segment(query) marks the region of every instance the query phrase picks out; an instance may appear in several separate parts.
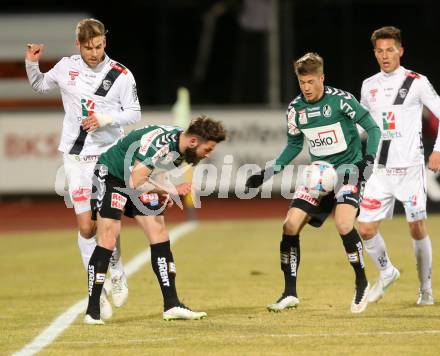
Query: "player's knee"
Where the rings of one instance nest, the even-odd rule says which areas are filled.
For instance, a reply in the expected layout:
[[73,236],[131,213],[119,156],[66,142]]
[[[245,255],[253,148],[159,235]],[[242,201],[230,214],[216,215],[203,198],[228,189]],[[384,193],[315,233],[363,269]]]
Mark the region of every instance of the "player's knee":
[[95,224],[91,223],[80,223],[79,227],[79,231],[82,237],[86,238],[87,239],[92,238],[96,233],[96,228]]
[[375,226],[371,224],[360,223],[358,229],[359,233],[363,239],[370,239],[376,235],[377,234],[377,230]]
[[354,227],[353,223],[351,221],[347,221],[339,220],[341,221],[336,221],[335,225],[337,230],[340,235],[345,235],[352,231]]
[[419,240],[424,238],[427,234],[426,228],[425,227],[424,220],[419,220],[421,221],[417,221],[409,223],[409,228],[411,237],[416,240]]
[[284,222],[283,227],[283,233],[287,235],[298,235],[300,231],[300,225],[296,222],[291,219],[288,219]]

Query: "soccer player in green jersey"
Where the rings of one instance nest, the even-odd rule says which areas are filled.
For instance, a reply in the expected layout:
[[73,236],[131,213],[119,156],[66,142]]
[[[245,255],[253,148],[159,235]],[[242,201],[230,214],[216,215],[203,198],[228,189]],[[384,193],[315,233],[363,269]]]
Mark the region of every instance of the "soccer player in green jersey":
[[164,302],[163,318],[167,320],[178,319],[200,319],[206,317],[206,313],[193,311],[181,303],[177,295],[175,280],[176,271],[168,234],[163,215],[164,208],[172,204],[170,194],[186,195],[191,192],[191,183],[183,183],[175,186],[157,180],[153,177],[158,171],[167,172],[177,167],[184,161],[195,165],[202,159],[209,156],[217,144],[225,139],[225,130],[222,124],[207,117],[203,116],[192,121],[186,131],[174,126],[152,125],[135,130],[120,140],[100,157],[95,171],[94,196],[91,203],[93,212],[97,219],[98,231],[98,243],[90,259],[88,270],[89,301],[84,321],[87,324],[102,324],[99,299],[109,262],[121,229],[121,218],[122,214],[135,219],[150,241],[152,267],[160,286]]
[[[380,130],[370,115],[350,93],[324,85],[323,59],[317,53],[308,53],[294,63],[294,67],[302,94],[295,98],[290,104],[287,111],[288,144],[275,162],[274,166],[250,177],[246,183],[247,188],[257,188],[271,176],[270,171],[279,172],[301,152],[304,140],[308,142],[311,161],[319,160],[331,163],[335,168],[352,167],[349,171],[356,175],[355,177],[342,174],[343,182],[330,194],[318,199],[302,186],[297,187],[283,226],[283,234],[280,246],[281,260],[281,268],[284,274],[285,289],[278,301],[268,306],[268,310],[277,312],[288,308],[297,307],[299,300],[296,286],[297,274],[300,261],[300,244],[299,235],[303,227],[308,223],[315,227],[319,227],[333,210],[336,227],[340,235],[349,261],[355,272],[355,293],[351,306],[352,313],[361,313],[366,309],[369,286],[365,273],[361,240],[354,226],[359,206],[359,190],[363,179],[367,178],[366,172],[371,170],[369,166],[374,160],[380,138]],[[357,124],[364,128],[368,134],[368,139],[365,156],[362,155],[361,141],[357,129]]]

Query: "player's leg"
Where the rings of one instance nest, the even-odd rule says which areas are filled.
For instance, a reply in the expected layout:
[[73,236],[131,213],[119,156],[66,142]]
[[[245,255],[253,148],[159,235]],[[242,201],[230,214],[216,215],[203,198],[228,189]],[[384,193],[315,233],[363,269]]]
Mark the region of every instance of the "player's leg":
[[300,301],[297,292],[297,281],[298,269],[300,261],[300,233],[305,224],[309,223],[313,226],[318,227],[322,224],[330,213],[333,207],[333,196],[329,196],[325,197],[320,201],[314,198],[306,191],[304,187],[298,186],[283,225],[283,233],[280,245],[280,255],[281,269],[284,275],[284,290],[280,298],[274,303],[267,306],[268,311],[278,312],[298,306]]
[[399,279],[400,273],[398,269],[394,266],[389,258],[385,242],[379,231],[380,220],[373,222],[359,222],[359,231],[362,237],[366,251],[380,272],[379,278],[375,281],[370,290],[368,297],[368,301],[370,303],[379,301],[383,296],[385,292],[393,283]]
[[148,238],[150,243],[152,268],[156,276],[163,296],[164,308],[163,318],[166,320],[185,319],[202,319],[208,315],[204,312],[199,312],[193,311],[180,302],[177,293],[175,281],[176,275],[176,269],[173,255],[171,251],[168,231],[165,225],[164,217],[162,215],[154,216],[135,215],[136,220]]
[[123,265],[121,255],[121,251],[120,236],[117,240],[116,246],[111,257],[110,262],[109,268],[111,281],[110,285],[108,289],[111,290],[111,294],[113,303],[116,307],[120,307],[125,304],[128,298],[128,284]]
[[393,214],[395,200],[389,187],[393,182],[394,177],[385,175],[385,171],[381,170],[378,172],[374,173],[366,183],[362,201],[360,205],[360,213],[358,218],[359,224],[359,232],[364,242],[365,250],[373,261],[380,273],[378,278],[371,288],[367,298],[369,302],[376,302],[382,298],[385,292],[400,276],[398,269],[392,263],[388,253],[384,239],[379,231],[379,227],[382,220],[392,218]]
[[431,241],[426,229],[425,220],[427,219],[426,204],[427,203],[425,165],[408,167],[405,174],[402,178],[401,188],[398,193],[397,197],[403,204],[411,235],[413,242],[414,253],[416,258],[418,277],[420,282],[419,293],[417,304],[422,305],[427,305],[434,304],[431,281],[432,259],[432,252]]
[[120,192],[119,188],[123,183],[117,182],[107,174],[106,169],[99,169],[94,184],[94,196],[91,201],[92,219],[97,219],[98,243],[90,259],[88,269],[89,302],[87,312],[84,321],[88,324],[98,324],[102,323],[100,318],[105,319],[110,318],[112,314],[111,307],[108,311],[103,304],[103,298],[106,294],[103,290],[103,285],[106,278],[102,278],[102,274],[107,272],[110,259],[114,251],[120,231],[120,220],[128,198],[124,193]]
[[363,248],[361,239],[357,231],[354,227],[354,222],[359,208],[351,204],[341,203],[336,205],[335,214],[335,225],[342,239],[343,245],[349,261],[355,273],[355,294],[351,306],[351,311],[354,313],[361,313],[366,309],[368,301],[367,302],[369,288],[369,284],[366,277],[363,255]]
[[295,307],[299,304],[296,287],[297,279],[297,273],[300,262],[300,245],[299,234],[303,227],[307,222],[308,216],[306,212],[297,208],[290,208],[283,225],[283,232],[282,239],[280,243],[280,263],[284,278],[284,290],[280,298],[274,303],[267,306],[267,310],[276,312]]
[[[122,262],[120,243],[120,238],[118,238],[117,243],[111,258],[109,268],[109,274],[108,274],[104,285],[102,301],[103,304],[107,304],[107,296],[111,294],[113,303],[117,307],[121,307],[128,300],[128,286]],[[97,191],[105,192],[106,189],[104,181],[110,179],[105,168],[101,170],[95,164],[93,174],[93,194],[95,202],[98,195]],[[109,304],[105,306],[101,304],[101,314],[111,316],[110,309],[111,311],[111,305]],[[87,166],[88,170],[92,166]],[[96,212],[93,217],[96,218]],[[89,205],[93,205],[93,201]],[[105,313],[106,309],[109,313]]]
[[88,267],[88,283],[89,299],[86,314],[85,322],[89,324],[102,324],[101,317],[100,302],[100,298],[109,264],[111,256],[116,245],[116,241],[119,235],[120,229],[120,220],[116,220],[111,218],[105,218],[98,215],[98,243],[90,259]]
[[414,253],[416,258],[418,277],[420,282],[419,295],[417,302],[420,305],[430,305],[434,304],[434,301],[432,289],[431,275],[432,267],[432,250],[431,241],[426,229],[425,220],[414,221],[409,222],[410,233],[413,240]]

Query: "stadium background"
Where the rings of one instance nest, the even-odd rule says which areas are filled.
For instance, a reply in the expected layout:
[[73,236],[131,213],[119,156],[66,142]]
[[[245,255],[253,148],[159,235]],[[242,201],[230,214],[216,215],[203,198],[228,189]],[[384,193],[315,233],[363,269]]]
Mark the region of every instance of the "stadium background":
[[[56,194],[55,178],[62,161],[56,149],[61,127],[62,109],[58,94],[42,96],[32,93],[26,79],[23,62],[25,44],[32,41],[45,43],[46,47],[41,67],[48,69],[63,55],[70,55],[73,51],[75,22],[83,16],[93,16],[103,21],[108,29],[108,54],[131,69],[136,79],[142,110],[142,125],[159,122],[172,124],[178,88],[185,87],[190,91],[192,116],[205,113],[225,122],[231,133],[230,142],[219,146],[212,162],[220,169],[227,155],[234,155],[233,170],[243,163],[262,163],[275,157],[285,143],[284,112],[289,100],[299,92],[292,70],[292,61],[308,51],[316,51],[325,58],[326,84],[348,90],[359,98],[362,80],[378,71],[369,38],[374,28],[391,24],[402,28],[405,51],[402,64],[429,77],[436,90],[440,90],[439,50],[436,41],[440,28],[437,17],[440,5],[436,0],[320,0],[312,1],[278,0],[256,0],[264,10],[250,13],[255,23],[244,25],[240,21],[245,4],[245,0],[150,0],[63,3],[52,0],[31,1],[16,0],[3,2],[0,12],[0,188],[0,236],[5,247],[0,259],[6,278],[0,301],[18,301],[0,322],[9,329],[2,337],[19,339],[18,344],[6,343],[0,353],[19,349],[39,332],[34,324],[29,331],[29,320],[35,320],[42,330],[61,310],[45,310],[48,298],[54,306],[67,306],[83,296],[83,281],[74,239],[75,220],[72,211],[65,209],[63,198]],[[253,330],[255,319],[272,327],[269,332],[287,327],[260,313],[260,306],[267,302],[267,288],[260,282],[255,302],[259,307],[242,307],[241,285],[252,285],[247,274],[241,281],[232,266],[240,266],[246,271],[250,255],[240,256],[239,252],[250,252],[246,233],[254,237],[252,257],[259,262],[269,254],[273,270],[269,271],[257,263],[250,272],[251,276],[261,276],[273,287],[272,276],[279,277],[277,249],[279,229],[289,201],[280,196],[280,181],[272,198],[236,199],[233,187],[229,187],[228,199],[218,199],[219,185],[211,196],[202,200],[202,208],[195,213],[202,220],[223,220],[203,226],[201,235],[217,248],[208,255],[217,265],[227,262],[226,275],[237,277],[237,287],[231,286],[229,297],[235,307],[230,310],[225,306],[215,308],[209,313],[232,322],[232,332],[238,332],[235,316],[245,310],[252,314],[243,323],[243,329]],[[301,325],[310,325],[309,333],[325,329],[346,331],[347,322],[354,331],[374,331],[378,324],[393,331],[396,324],[401,324],[403,333],[387,354],[417,353],[420,346],[409,347],[404,333],[411,328],[431,328],[432,336],[422,343],[426,354],[438,354],[438,308],[421,312],[408,304],[416,287],[416,276],[411,275],[412,280],[399,295],[369,313],[369,326],[345,317],[345,307],[336,307],[326,322],[322,317],[329,310],[313,305],[304,307],[304,314],[298,316]],[[31,276],[34,260],[45,257],[47,266],[37,274],[50,276],[57,258],[65,258],[66,270],[59,280],[61,285],[67,278],[64,294],[46,296],[44,283],[36,284],[41,279],[29,277],[23,285],[15,286],[13,264],[21,262]],[[334,286],[334,295],[345,300],[352,291],[338,287],[343,259],[340,247],[317,238],[305,249],[304,260],[336,254],[335,261],[323,265],[329,273],[326,287]],[[414,268],[409,245],[401,250],[402,236],[409,242],[402,217],[385,228],[391,250],[397,252],[398,263],[408,262],[404,269],[413,272]],[[438,226],[440,206],[440,184],[438,175],[428,173],[429,210],[431,214],[431,226]],[[158,313],[134,309],[145,301],[136,303],[135,295],[129,309],[116,315],[115,325],[131,326],[123,315],[145,315],[159,333],[168,334],[167,328],[155,323]],[[277,354],[277,346],[267,347],[267,335],[250,349],[245,347],[229,354]],[[430,152],[437,128],[429,112],[425,112],[424,131],[426,153]],[[344,354],[350,349],[335,342],[333,352],[307,341],[299,351]],[[178,246],[177,255],[185,268],[182,256],[190,255],[207,241],[191,240]],[[137,234],[128,228],[124,240],[126,256],[133,256],[140,245],[129,240]],[[175,207],[167,213],[168,222],[179,223],[189,218],[186,212]],[[54,249],[51,240],[59,242],[67,255],[50,256],[43,251]],[[26,295],[41,303],[41,315],[36,316],[27,304]],[[231,246],[236,247],[237,261],[217,253]],[[360,350],[355,343],[351,350],[367,355],[372,349],[367,341]],[[60,349],[63,344],[56,344],[51,353],[75,353],[75,349]],[[178,278],[184,290],[191,290],[183,276],[192,276],[185,272]],[[295,330],[299,324],[283,315],[282,321]],[[329,223],[321,234],[337,236]],[[322,290],[319,302],[326,307],[328,296]],[[213,326],[210,342],[215,343],[218,337]],[[71,338],[75,340],[85,338],[81,330]],[[200,294],[209,307],[212,296]],[[216,279],[228,286],[232,281],[223,281],[219,272]],[[167,351],[174,354],[175,346],[172,340]],[[374,349],[380,355],[389,345],[384,341],[383,349]],[[201,261],[197,271],[204,271],[206,267]],[[315,294],[306,295],[305,300],[318,298]],[[297,163],[306,162],[304,151]],[[434,264],[438,249],[434,243]],[[142,323],[140,317],[134,317],[134,323]],[[20,278],[27,278],[24,267]],[[372,332],[371,337],[376,343],[378,339]],[[233,336],[226,334],[224,343]]]
[[[0,196],[5,203],[20,197],[35,198],[54,194],[54,176],[61,163],[56,147],[61,125],[62,109],[58,93],[43,96],[33,93],[27,83],[23,66],[23,53],[25,44],[32,41],[45,43],[46,49],[41,64],[43,68],[49,68],[63,56],[73,52],[73,32],[76,21],[83,16],[92,16],[101,19],[108,28],[108,54],[131,69],[137,81],[139,98],[143,108],[142,125],[152,122],[173,123],[172,107],[176,101],[178,87],[187,87],[191,95],[192,115],[206,113],[224,121],[231,131],[230,144],[219,148],[213,162],[220,168],[227,154],[234,155],[233,172],[243,163],[263,163],[275,157],[285,143],[284,112],[287,103],[299,92],[292,70],[292,60],[309,51],[316,51],[325,58],[326,84],[348,90],[358,97],[362,80],[378,71],[369,40],[372,29],[391,23],[402,29],[405,49],[403,64],[428,76],[435,88],[440,88],[440,70],[433,36],[439,29],[435,14],[440,5],[435,1],[350,1],[322,0],[318,1],[256,0],[193,1],[189,0],[139,1],[93,3],[87,4],[75,3],[63,4],[53,1],[28,2],[19,0],[3,4],[0,25],[0,40],[3,44],[0,56],[0,168],[3,173],[0,179]],[[431,151],[437,121],[426,111],[424,129],[426,153]],[[430,211],[439,210],[440,186],[436,176],[429,174]],[[295,163],[305,162],[306,157],[304,153]],[[229,197],[234,197],[233,183]]]

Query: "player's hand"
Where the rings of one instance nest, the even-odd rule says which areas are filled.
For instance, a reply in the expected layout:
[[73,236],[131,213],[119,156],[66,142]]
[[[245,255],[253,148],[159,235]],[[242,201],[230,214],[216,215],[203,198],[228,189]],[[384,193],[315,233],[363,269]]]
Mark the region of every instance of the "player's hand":
[[43,44],[37,44],[29,43],[31,44],[27,44],[26,54],[25,58],[30,61],[34,62],[38,62],[40,57],[41,56],[43,52],[44,46]]
[[178,185],[175,187],[178,195],[182,195],[183,196],[188,194],[191,193],[192,189],[192,184],[190,183],[183,183]]
[[82,126],[84,130],[88,132],[92,132],[101,127],[100,126],[100,125],[95,113],[93,113],[82,121]]
[[163,200],[165,205],[166,205],[166,208],[171,208],[174,204],[174,202],[172,198],[171,200],[170,194],[166,193],[162,193],[161,196],[161,200]]
[[262,171],[256,174],[251,175],[247,180],[245,184],[245,186],[246,190],[249,190],[251,188],[257,188],[261,186],[263,184],[264,180],[265,170],[262,170]]
[[358,178],[359,182],[366,181],[369,179],[373,171],[374,159],[374,157],[370,155],[365,155],[362,160],[356,163],[355,165],[357,166],[359,174]]
[[438,151],[433,151],[430,156],[429,159],[428,164],[428,168],[434,172],[436,172],[440,171],[440,152]]

